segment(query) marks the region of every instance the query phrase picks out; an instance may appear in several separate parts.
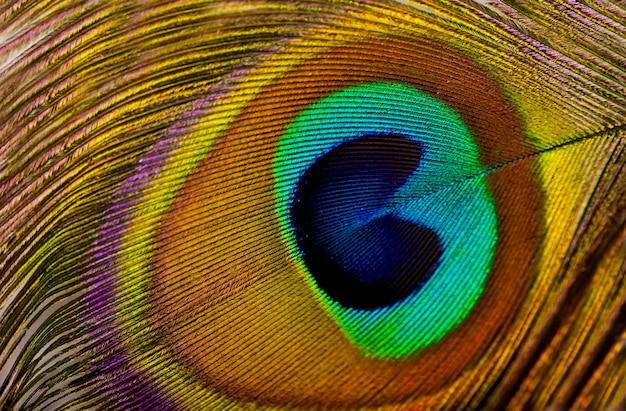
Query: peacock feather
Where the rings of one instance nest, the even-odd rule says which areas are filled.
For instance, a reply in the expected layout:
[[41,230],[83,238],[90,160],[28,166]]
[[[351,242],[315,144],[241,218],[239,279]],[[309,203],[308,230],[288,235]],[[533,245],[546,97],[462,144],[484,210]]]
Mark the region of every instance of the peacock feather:
[[0,6],[0,410],[305,410],[626,409],[626,6],[621,1],[549,0],[540,1],[406,0],[215,0],[5,0]]

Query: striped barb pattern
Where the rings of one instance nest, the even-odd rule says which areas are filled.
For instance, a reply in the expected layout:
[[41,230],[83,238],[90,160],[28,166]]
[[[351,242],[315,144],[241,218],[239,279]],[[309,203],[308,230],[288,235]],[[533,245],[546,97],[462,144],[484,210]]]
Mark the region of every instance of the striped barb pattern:
[[0,410],[440,410],[626,409],[626,6],[619,1],[327,0],[278,1],[136,0],[5,0],[0,9]]

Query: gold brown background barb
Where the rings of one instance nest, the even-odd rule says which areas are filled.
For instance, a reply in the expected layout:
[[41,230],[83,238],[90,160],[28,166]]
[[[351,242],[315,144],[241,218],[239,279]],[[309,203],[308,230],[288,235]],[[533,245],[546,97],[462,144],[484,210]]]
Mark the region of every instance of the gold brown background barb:
[[619,2],[547,1],[142,1],[8,0],[0,9],[0,410],[138,409],[179,410],[240,410],[619,409],[626,408],[626,286],[623,281],[626,257],[626,7]]

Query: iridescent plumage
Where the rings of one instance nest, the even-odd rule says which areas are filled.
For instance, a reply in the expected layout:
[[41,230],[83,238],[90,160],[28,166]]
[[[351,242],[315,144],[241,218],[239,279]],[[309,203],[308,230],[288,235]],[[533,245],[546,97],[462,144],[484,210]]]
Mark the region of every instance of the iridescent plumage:
[[623,281],[626,257],[626,10],[619,2],[327,1],[10,1],[0,7],[0,302],[0,409],[377,409],[618,409],[626,407],[626,286]]

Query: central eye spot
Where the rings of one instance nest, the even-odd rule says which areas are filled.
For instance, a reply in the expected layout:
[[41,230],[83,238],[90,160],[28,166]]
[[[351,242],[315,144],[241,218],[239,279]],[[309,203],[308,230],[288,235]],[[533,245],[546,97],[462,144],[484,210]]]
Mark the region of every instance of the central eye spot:
[[298,182],[291,208],[291,218],[302,257],[319,287],[330,297],[345,307],[369,310],[393,305],[419,290],[429,279],[437,267],[443,251],[441,241],[434,231],[424,226],[397,217],[389,200],[420,164],[422,145],[400,134],[376,133],[365,135],[338,145],[319,158],[307,169]]

